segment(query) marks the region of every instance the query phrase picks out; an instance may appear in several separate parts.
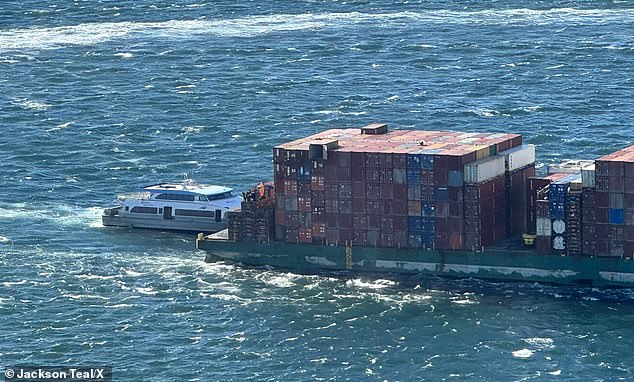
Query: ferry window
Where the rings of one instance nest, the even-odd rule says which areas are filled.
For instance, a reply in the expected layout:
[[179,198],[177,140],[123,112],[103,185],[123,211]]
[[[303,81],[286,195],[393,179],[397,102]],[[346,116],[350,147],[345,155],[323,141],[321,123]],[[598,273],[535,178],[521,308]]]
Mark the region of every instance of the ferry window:
[[159,208],[158,212],[159,214],[163,214],[163,209],[161,208]]
[[195,200],[195,196],[190,194],[161,194],[157,195],[156,199],[167,200],[172,200],[189,201],[193,201]]
[[129,211],[129,206],[125,206],[125,210],[126,212]]
[[208,200],[206,196],[202,195],[199,195],[198,198],[199,201],[206,201]]
[[224,199],[228,198],[232,196],[232,192],[226,192],[224,193],[207,195],[207,199],[211,201],[212,200],[217,200]]
[[175,215],[180,216],[186,216],[205,217],[215,217],[215,212],[213,211],[197,210],[192,210],[176,209],[175,211]]
[[132,208],[131,212],[134,213],[157,214],[157,208],[149,207],[143,207],[137,206]]

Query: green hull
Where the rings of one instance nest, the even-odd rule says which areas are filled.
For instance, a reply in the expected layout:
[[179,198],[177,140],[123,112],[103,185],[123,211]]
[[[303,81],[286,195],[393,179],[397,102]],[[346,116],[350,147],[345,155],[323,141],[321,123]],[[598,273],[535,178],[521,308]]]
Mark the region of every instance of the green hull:
[[267,266],[286,269],[300,273],[318,273],[342,271],[381,274],[426,275],[459,278],[476,278],[500,281],[513,281],[536,282],[563,285],[581,285],[597,287],[634,287],[634,260],[630,259],[595,257],[577,257],[537,254],[531,251],[511,251],[497,250],[478,253],[462,251],[443,251],[387,248],[330,246],[307,244],[294,244],[282,242],[259,243],[255,242],[238,242],[200,237],[197,241],[197,248],[207,252],[207,261],[212,261],[216,258],[251,266]]

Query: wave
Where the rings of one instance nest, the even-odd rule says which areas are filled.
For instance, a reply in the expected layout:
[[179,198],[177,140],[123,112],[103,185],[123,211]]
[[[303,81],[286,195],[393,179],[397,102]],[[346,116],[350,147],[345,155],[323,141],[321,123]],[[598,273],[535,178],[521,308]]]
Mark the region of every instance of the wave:
[[[405,25],[487,24],[498,25],[516,24],[559,25],[600,25],[608,22],[631,23],[634,19],[634,9],[589,9],[559,8],[543,10],[523,9],[516,9],[469,11],[431,10],[418,12],[372,13],[348,12],[350,13],[292,14],[262,15],[231,19],[207,20],[172,20],[160,22],[122,22],[88,23],[70,26],[0,30],[0,52],[26,50],[41,50],[62,48],[70,46],[87,46],[125,38],[158,39],[186,39],[199,35],[215,35],[221,37],[252,37],[265,34],[290,31],[353,27],[358,24],[374,24],[378,27],[394,28],[394,23]],[[131,53],[125,53],[120,57],[129,58]]]

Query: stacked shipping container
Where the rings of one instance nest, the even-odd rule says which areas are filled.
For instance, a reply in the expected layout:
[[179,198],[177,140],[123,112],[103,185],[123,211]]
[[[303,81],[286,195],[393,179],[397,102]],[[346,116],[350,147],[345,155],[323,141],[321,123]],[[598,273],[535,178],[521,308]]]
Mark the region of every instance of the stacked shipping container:
[[596,160],[595,189],[594,198],[595,210],[595,251],[598,256],[631,257],[634,253],[634,145],[627,148],[605,156]]
[[276,199],[274,185],[270,183],[259,183],[261,184],[244,193],[241,205],[241,210],[228,212],[228,236],[230,240],[239,241],[252,241],[267,242],[275,238],[275,207]]
[[[366,245],[370,246],[448,249],[478,249],[506,237],[507,233],[521,233],[525,224],[520,211],[525,209],[525,199],[508,189],[517,190],[534,171],[534,146],[521,146],[521,136],[510,134],[486,134],[433,131],[401,131],[387,132],[387,126],[377,124],[358,129],[335,129],[278,146],[274,150],[274,167],[278,198],[276,212],[276,239],[289,242]],[[513,211],[508,211],[507,206],[512,206]]]

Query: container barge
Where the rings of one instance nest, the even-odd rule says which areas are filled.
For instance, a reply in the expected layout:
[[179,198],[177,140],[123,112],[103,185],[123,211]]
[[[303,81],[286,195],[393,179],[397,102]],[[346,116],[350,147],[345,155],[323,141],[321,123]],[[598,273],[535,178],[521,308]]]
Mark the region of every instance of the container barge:
[[271,266],[301,273],[343,272],[406,275],[432,275],[446,277],[471,277],[504,281],[509,280],[603,287],[634,287],[634,145],[593,161],[569,161],[549,168],[546,176],[535,176],[535,145],[523,144],[520,134],[468,133],[445,131],[389,131],[386,124],[374,124],[355,129],[333,129],[274,147],[273,154],[274,180],[247,191],[240,210],[228,214],[228,229],[209,236],[198,235],[197,248],[207,252],[207,261],[222,259],[251,266]]

